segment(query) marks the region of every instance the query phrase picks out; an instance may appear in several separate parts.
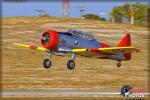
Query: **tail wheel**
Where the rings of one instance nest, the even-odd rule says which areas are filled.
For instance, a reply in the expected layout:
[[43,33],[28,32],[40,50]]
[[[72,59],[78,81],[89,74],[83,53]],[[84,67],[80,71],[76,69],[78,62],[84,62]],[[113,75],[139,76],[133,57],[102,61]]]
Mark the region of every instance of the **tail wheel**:
[[67,68],[71,70],[75,68],[75,62],[73,60],[69,60],[67,63]]
[[43,62],[43,67],[47,69],[51,67],[51,61],[49,59],[45,59]]
[[121,67],[121,62],[118,62],[117,65],[117,67]]

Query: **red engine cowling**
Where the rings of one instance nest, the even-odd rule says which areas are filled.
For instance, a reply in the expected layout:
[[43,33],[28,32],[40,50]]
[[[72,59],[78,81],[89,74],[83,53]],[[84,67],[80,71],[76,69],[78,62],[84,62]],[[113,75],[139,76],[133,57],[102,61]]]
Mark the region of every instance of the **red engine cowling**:
[[41,37],[41,43],[44,48],[51,49],[56,49],[58,45],[59,41],[59,37],[58,32],[52,30],[48,30],[44,32]]

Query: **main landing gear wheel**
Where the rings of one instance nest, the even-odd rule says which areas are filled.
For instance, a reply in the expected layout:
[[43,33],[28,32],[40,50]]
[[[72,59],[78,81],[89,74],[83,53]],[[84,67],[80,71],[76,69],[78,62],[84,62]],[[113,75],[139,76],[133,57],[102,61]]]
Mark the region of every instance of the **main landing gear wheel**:
[[47,69],[51,67],[51,61],[49,59],[45,59],[43,62],[44,69],[45,68]]
[[117,64],[117,67],[121,67],[121,62],[120,60]]
[[50,68],[52,64],[50,59],[51,57],[51,52],[52,51],[48,50],[48,53],[47,53],[43,62],[43,67],[46,69]]
[[75,62],[73,60],[69,60],[67,63],[67,68],[71,70],[75,68]]

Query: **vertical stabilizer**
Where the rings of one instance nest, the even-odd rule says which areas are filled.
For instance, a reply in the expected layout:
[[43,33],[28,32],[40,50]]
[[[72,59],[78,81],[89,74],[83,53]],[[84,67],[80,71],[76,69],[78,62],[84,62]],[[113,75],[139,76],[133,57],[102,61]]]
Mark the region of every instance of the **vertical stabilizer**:
[[[118,44],[117,47],[124,47],[131,46],[131,37],[129,33],[127,33],[121,40]],[[125,56],[125,60],[130,60],[132,58],[131,53],[125,53],[124,56]]]
[[117,47],[122,47],[131,46],[131,37],[129,33],[127,33],[121,40],[118,44]]

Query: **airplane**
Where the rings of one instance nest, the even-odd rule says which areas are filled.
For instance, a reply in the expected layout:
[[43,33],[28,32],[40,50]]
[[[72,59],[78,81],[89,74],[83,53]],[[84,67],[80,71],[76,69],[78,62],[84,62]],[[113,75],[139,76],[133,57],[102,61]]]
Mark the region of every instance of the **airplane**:
[[131,53],[134,52],[139,52],[140,50],[132,46],[131,45],[131,38],[130,33],[127,33],[116,46],[111,46],[103,42],[99,42],[95,37],[96,36],[91,35],[91,33],[78,30],[74,29],[69,29],[68,31],[64,32],[60,32],[52,30],[46,30],[41,36],[40,40],[42,47],[40,47],[32,45],[23,44],[17,43],[13,43],[17,46],[20,46],[28,48],[46,52],[45,58],[43,61],[43,67],[47,69],[51,67],[52,64],[51,59],[51,55],[54,54],[68,54],[72,55],[71,59],[67,61],[67,68],[71,70],[75,68],[75,63],[76,55],[93,58],[104,59],[116,60],[117,62],[117,67],[121,67],[121,61],[127,61],[131,59],[132,58]]

